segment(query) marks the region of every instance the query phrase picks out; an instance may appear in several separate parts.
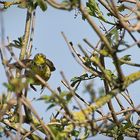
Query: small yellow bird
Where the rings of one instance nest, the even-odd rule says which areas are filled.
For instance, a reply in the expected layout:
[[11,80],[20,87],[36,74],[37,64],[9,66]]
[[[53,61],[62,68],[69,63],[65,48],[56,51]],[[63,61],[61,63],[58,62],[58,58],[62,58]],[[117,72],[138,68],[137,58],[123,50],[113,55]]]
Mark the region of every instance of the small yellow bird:
[[[41,85],[43,88],[43,84],[35,77],[35,74],[39,75],[40,77],[46,81],[48,81],[51,75],[51,72],[55,71],[55,68],[53,62],[48,59],[47,59],[45,55],[41,53],[39,53],[35,55],[33,59],[26,59],[21,61],[25,66],[25,77],[28,78],[32,79],[33,81],[31,85],[31,87],[35,90],[36,90],[33,85]],[[15,68],[20,69],[24,68],[17,62],[7,65],[11,68]]]

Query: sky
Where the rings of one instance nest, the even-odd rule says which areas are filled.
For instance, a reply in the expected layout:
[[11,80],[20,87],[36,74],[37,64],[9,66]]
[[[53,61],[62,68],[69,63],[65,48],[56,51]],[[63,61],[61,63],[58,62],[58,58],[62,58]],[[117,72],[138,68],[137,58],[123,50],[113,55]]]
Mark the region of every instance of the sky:
[[[82,69],[80,65],[79,66],[72,56],[61,34],[62,30],[64,32],[69,40],[73,42],[74,45],[80,44],[85,45],[81,39],[86,38],[93,43],[97,44],[98,38],[94,31],[91,28],[86,21],[82,20],[80,13],[75,19],[75,12],[74,10],[70,12],[65,11],[57,10],[48,6],[47,12],[42,12],[38,7],[36,14],[35,30],[35,34],[33,42],[33,46],[32,57],[37,53],[42,53],[46,55],[50,60],[52,60],[56,68],[56,70],[52,75],[48,82],[54,90],[55,89],[60,86],[65,89],[61,82],[62,78],[59,71],[63,71],[69,82],[72,77],[79,76],[84,73],[83,67]],[[26,16],[26,10],[13,7],[7,9],[3,14],[4,18],[5,30],[5,36],[9,37],[11,41],[23,35],[24,31],[24,27]],[[139,97],[140,85],[139,87],[140,82],[137,82],[136,84],[130,87],[129,91],[134,93],[130,94],[137,104],[139,103]],[[44,103],[38,101],[34,102],[34,106],[37,111],[44,117],[42,118],[49,120],[49,115],[46,113],[44,113],[45,107]],[[0,92],[6,91],[2,84],[4,82],[6,82],[6,78],[4,74],[4,71],[0,63],[0,67],[2,74],[0,80]],[[133,55],[133,59],[135,60],[139,57],[138,48],[134,48],[136,49],[132,52],[131,50],[127,52]],[[34,98],[38,98],[39,94],[31,90],[30,90],[29,98],[33,99]],[[127,70],[123,72],[127,74],[138,69],[125,68]],[[96,137],[96,140],[99,140],[103,138],[107,140],[111,139],[100,135]],[[100,80],[96,80],[95,85],[97,88],[100,87]],[[43,94],[47,94],[48,92],[46,89]],[[17,49],[16,51],[17,57],[19,51]],[[82,92],[82,88],[78,91]],[[86,95],[81,95],[84,96],[86,100]],[[129,42],[129,35],[127,39]],[[48,113],[51,114],[53,110]],[[90,50],[87,47],[86,50]],[[111,67],[109,63],[109,67]],[[38,90],[39,92],[39,87]],[[135,92],[134,90],[135,87]]]

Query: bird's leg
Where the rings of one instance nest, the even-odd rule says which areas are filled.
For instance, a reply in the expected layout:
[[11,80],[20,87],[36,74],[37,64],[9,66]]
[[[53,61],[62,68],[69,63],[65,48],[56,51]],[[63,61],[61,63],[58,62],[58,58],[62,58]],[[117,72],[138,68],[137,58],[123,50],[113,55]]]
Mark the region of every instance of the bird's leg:
[[31,83],[30,86],[34,91],[38,91],[37,90]]
[[42,94],[45,88],[42,84],[40,95],[41,94]]

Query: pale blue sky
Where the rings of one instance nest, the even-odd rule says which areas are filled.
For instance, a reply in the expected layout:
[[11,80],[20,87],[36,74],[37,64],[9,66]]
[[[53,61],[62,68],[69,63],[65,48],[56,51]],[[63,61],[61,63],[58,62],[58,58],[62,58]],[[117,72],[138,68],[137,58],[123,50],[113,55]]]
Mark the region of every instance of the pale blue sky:
[[[84,44],[82,40],[84,37],[88,38],[94,45],[94,41],[95,43],[99,40],[98,39],[95,33],[87,23],[87,22],[82,20],[80,13],[75,20],[74,16],[75,12],[74,11],[68,12],[66,11],[56,10],[50,7],[49,6],[47,12],[43,12],[39,9],[37,10],[36,19],[34,43],[32,56],[33,56],[37,53],[44,53],[47,57],[53,61],[56,68],[56,70],[53,74],[51,78],[48,82],[51,86],[51,87],[55,89],[59,86],[63,86],[62,85],[60,81],[62,80],[60,73],[63,70],[69,81],[73,76],[78,76],[84,72],[80,65],[78,65],[71,55],[71,54],[61,34],[61,31],[64,31],[70,41],[71,41],[75,44]],[[5,30],[5,34],[7,37],[8,35],[11,40],[16,39],[22,35],[23,35],[26,16],[26,10],[13,7],[12,7],[7,10],[4,13]],[[140,82],[137,82],[135,86],[131,86],[130,91],[131,95],[135,100],[138,105],[139,102],[139,97],[140,85],[139,87]],[[48,120],[49,117],[48,112],[44,114],[45,108],[46,110],[45,105],[41,102],[36,102],[38,103],[34,103],[36,109],[42,116]],[[137,47],[134,52],[130,51],[128,52],[132,55],[135,61],[139,56],[138,50]],[[3,84],[2,83],[6,81],[3,70],[2,75],[0,79],[0,87],[2,92],[4,89],[1,85]],[[30,90],[30,98],[39,97],[38,93],[33,92],[35,91]],[[100,80],[98,80],[94,83],[96,87],[100,87]],[[126,68],[126,71],[123,72],[128,73],[134,70],[130,68],[130,69]],[[100,140],[101,136],[95,139]],[[2,67],[0,63],[0,69],[2,70]],[[83,90],[79,90],[79,95],[80,93]],[[48,92],[47,89],[44,94]],[[128,36],[128,40],[129,42],[129,38]],[[89,49],[88,47],[87,50]]]

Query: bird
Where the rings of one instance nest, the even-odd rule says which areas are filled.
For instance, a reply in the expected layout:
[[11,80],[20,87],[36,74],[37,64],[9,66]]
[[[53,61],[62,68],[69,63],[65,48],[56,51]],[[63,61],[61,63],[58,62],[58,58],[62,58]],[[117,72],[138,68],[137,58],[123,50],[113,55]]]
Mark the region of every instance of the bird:
[[[21,60],[21,62],[25,67],[25,71],[24,76],[27,78],[32,79],[32,83],[30,85],[32,89],[36,91],[36,87],[35,89],[34,85],[41,85],[43,90],[44,84],[34,75],[39,75],[43,80],[47,81],[49,80],[51,76],[51,72],[55,71],[56,69],[52,61],[46,58],[46,55],[45,55],[41,53],[37,53],[34,57],[33,59],[27,59]],[[19,64],[21,63],[15,62],[14,63],[7,65],[11,68],[15,68],[21,70],[24,68],[24,67]]]

